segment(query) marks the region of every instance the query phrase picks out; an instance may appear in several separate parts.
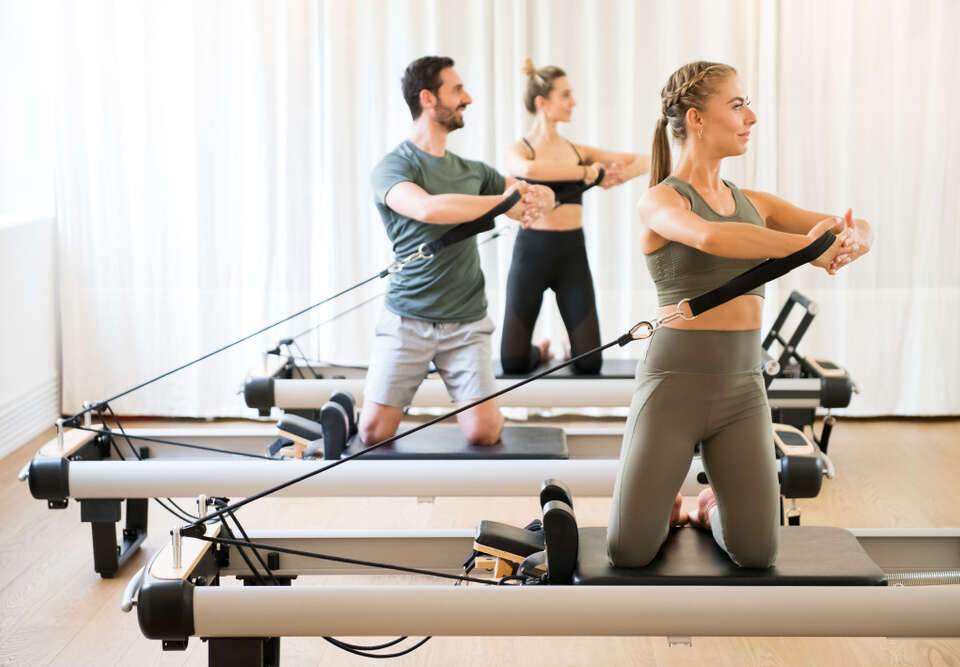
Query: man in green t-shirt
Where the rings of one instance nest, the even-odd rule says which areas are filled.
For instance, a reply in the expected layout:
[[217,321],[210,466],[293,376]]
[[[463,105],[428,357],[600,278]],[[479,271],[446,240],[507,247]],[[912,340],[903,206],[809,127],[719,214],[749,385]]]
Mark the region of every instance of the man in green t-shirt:
[[[359,426],[361,438],[369,445],[394,435],[399,425],[404,407],[410,404],[432,361],[437,368],[453,401],[461,406],[495,391],[490,341],[494,325],[487,315],[483,276],[475,236],[440,250],[432,259],[412,263],[393,275],[376,329],[376,338],[367,377]],[[463,126],[463,111],[472,101],[448,57],[425,56],[409,64],[402,79],[403,93],[414,121],[410,138],[388,153],[370,175],[375,201],[397,257],[407,257],[422,244],[438,238],[454,225],[480,217],[517,189],[523,199],[505,214],[526,226],[554,207],[552,190],[506,178],[485,163],[464,159],[446,150],[447,134]],[[459,425],[470,443],[489,446],[499,440],[504,420],[493,399],[458,415]]]

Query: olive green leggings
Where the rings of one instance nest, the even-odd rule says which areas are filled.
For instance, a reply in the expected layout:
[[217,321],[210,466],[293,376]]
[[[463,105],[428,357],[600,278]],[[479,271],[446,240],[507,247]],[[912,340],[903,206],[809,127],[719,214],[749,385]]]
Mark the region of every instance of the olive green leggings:
[[747,567],[767,568],[775,561],[779,537],[779,488],[770,411],[759,365],[760,331],[693,331],[662,328],[652,336],[644,360],[638,364],[635,387],[623,440],[607,536],[609,558],[614,566],[635,567],[646,565],[655,557],[668,534],[671,509],[688,470],[697,443],[701,443],[703,465],[718,502],[710,515],[713,537],[737,565]]

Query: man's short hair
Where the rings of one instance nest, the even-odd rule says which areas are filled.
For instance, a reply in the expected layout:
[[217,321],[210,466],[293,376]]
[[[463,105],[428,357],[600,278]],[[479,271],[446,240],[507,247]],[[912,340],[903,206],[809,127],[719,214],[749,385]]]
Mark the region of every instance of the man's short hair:
[[404,98],[410,110],[413,120],[417,119],[422,113],[422,108],[419,97],[420,91],[425,89],[437,95],[442,84],[440,73],[443,69],[454,66],[454,62],[452,58],[437,56],[423,56],[410,63],[405,70],[402,80],[402,90]]

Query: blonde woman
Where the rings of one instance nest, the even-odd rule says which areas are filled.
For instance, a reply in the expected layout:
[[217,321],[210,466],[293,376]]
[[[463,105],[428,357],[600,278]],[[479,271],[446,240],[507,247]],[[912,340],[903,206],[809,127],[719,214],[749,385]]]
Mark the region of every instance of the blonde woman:
[[[516,374],[529,372],[549,357],[549,341],[531,346],[533,329],[540,310],[543,293],[548,288],[554,290],[559,310],[569,336],[571,357],[601,345],[593,282],[586,252],[582,227],[582,194],[585,187],[597,182],[602,167],[605,175],[598,185],[609,189],[649,171],[649,156],[613,152],[573,143],[559,133],[558,124],[569,122],[576,103],[571,85],[564,71],[554,65],[537,69],[528,58],[524,70],[528,79],[523,103],[535,120],[526,135],[508,149],[506,159],[509,173],[519,179],[552,188],[558,205],[554,210],[518,233],[509,272],[501,348],[501,361],[505,372]],[[602,360],[599,353],[577,361],[573,368],[577,373],[594,374],[599,372]]]
[[[762,286],[689,320],[673,320],[654,334],[640,366],[625,431],[607,536],[609,557],[615,566],[644,566],[656,556],[672,525],[684,523],[678,493],[698,442],[711,487],[700,494],[698,509],[688,516],[692,522],[711,530],[715,540],[739,566],[765,568],[774,563],[779,540],[779,493],[770,412],[760,371],[760,332],[763,291]],[[693,62],[674,72],[661,92],[662,111],[653,140],[650,187],[638,204],[646,263],[657,289],[661,315],[675,311],[679,301],[705,293],[768,258],[783,257],[803,248],[829,228],[839,235],[833,246],[812,264],[832,274],[869,250],[874,238],[867,221],[837,218],[799,208],[773,195],[741,189],[719,177],[722,160],[745,153],[756,119],[735,69],[719,63]],[[682,146],[677,166],[672,168],[667,130]]]

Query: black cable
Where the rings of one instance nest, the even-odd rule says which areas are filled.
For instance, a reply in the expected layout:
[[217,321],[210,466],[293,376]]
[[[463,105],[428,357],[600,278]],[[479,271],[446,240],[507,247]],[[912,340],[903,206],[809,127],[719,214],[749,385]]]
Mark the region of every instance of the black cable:
[[393,640],[392,641],[377,645],[358,645],[345,642],[332,637],[328,638],[333,641],[358,651],[365,651],[382,650],[396,645],[409,637],[404,636]]
[[[265,581],[248,557],[243,547],[245,545],[249,545],[249,541],[245,542],[241,540],[232,540],[237,548],[237,551],[246,564],[248,568],[254,577],[258,585],[265,586]],[[235,536],[235,535],[225,520],[222,524],[225,531],[230,535]]]
[[[153,498],[153,500],[169,513],[184,522],[191,523],[201,520],[200,517],[193,515],[178,505],[175,501],[170,498],[165,499],[176,509],[167,506],[161,498]],[[116,443],[113,432],[107,425],[102,410],[98,412],[98,416],[103,424],[104,430],[100,431],[84,427],[78,427],[78,430],[84,430],[96,432],[107,436],[117,455],[120,460],[126,460],[123,456],[118,445]],[[108,410],[120,430],[130,449],[139,462],[143,460],[141,455],[132,444],[122,425],[109,404],[104,404],[104,408]]]
[[[147,436],[123,434],[129,445],[129,440],[133,439],[162,444],[218,453],[274,461],[274,458],[262,455],[216,448],[167,440]],[[105,424],[104,429],[96,429],[84,426],[77,426],[71,427],[76,429],[101,434],[108,434],[110,427]],[[131,445],[135,455],[139,460],[142,460],[135,450]]]
[[64,422],[73,425],[79,417],[98,408],[102,404],[109,403],[173,374],[259,335],[275,327],[299,316],[373,281],[389,275],[389,271],[385,269],[376,274],[336,293],[312,305],[302,309],[297,312],[226,345],[142,383],[91,406],[73,415]]
[[358,656],[362,657],[380,659],[386,659],[400,657],[413,651],[425,644],[431,637],[427,636],[416,644],[405,650],[389,654],[378,654],[368,653],[351,648],[346,644],[331,637],[323,637],[323,639],[343,650]]
[[[294,346],[301,357],[305,357],[305,354],[295,339],[291,341],[293,346]],[[319,379],[320,376],[318,375],[311,365],[308,364],[307,367],[310,371],[314,379]],[[288,348],[290,347],[288,344]]]
[[340,556],[324,554],[254,542],[245,542],[240,540],[195,534],[190,534],[191,537],[216,544],[218,543],[237,546],[246,546],[252,549],[260,549],[273,551],[310,558],[383,569],[453,580],[460,582],[469,582],[487,585],[496,585],[496,582],[487,580],[420,569],[371,561],[367,561]]
[[[263,559],[259,551],[259,550],[251,548],[252,552],[259,563],[269,577],[274,585],[279,585],[279,582],[273,572]],[[234,522],[240,532],[243,539],[248,545],[252,545],[252,542],[239,520],[236,516],[234,512],[230,511],[226,513]]]
[[566,361],[504,388],[487,396],[423,423],[415,427],[374,444],[351,455],[333,462],[323,467],[306,473],[261,492],[257,493],[212,514],[211,518],[222,516],[226,509],[235,510],[249,503],[269,495],[378,449],[398,440],[479,405],[490,400],[564,368],[589,355],[595,354],[616,345],[624,346],[633,340],[629,333],[621,336],[617,339],[576,356]]
[[344,316],[368,304],[375,300],[384,296],[387,292],[383,291],[335,315],[330,318],[311,327],[291,337],[293,341],[319,328],[339,319]]

